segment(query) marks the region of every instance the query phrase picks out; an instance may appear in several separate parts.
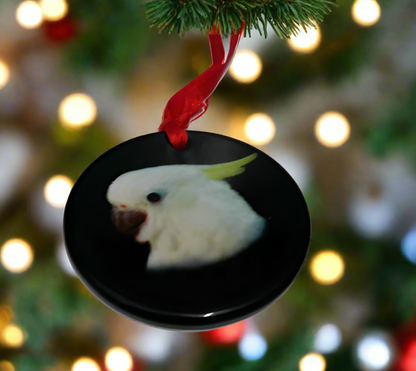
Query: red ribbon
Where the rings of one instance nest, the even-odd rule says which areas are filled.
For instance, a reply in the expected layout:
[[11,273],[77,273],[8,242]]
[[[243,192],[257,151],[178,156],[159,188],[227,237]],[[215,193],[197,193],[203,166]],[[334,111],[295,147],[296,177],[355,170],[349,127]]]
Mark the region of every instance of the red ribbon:
[[226,73],[232,61],[241,38],[242,32],[244,27],[243,23],[238,33],[231,35],[230,46],[226,61],[225,58],[225,53],[221,36],[214,27],[213,32],[208,35],[211,55],[211,66],[200,75],[175,94],[168,102],[164,110],[162,118],[162,122],[158,130],[166,133],[173,147],[180,150],[184,148],[188,138],[186,131],[191,122],[203,115],[207,110],[210,97]]

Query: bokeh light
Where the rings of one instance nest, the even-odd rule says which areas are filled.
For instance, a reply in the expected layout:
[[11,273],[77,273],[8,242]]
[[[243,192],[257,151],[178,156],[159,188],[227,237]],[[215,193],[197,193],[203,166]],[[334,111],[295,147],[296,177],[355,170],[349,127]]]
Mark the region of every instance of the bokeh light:
[[257,113],[248,117],[245,123],[245,134],[247,138],[252,144],[263,145],[268,143],[274,138],[275,134],[275,125],[272,119],[268,115],[261,113]]
[[66,1],[67,0],[40,0],[39,4],[41,8],[44,18],[49,21],[57,21],[63,18],[64,18],[68,11],[68,5]]
[[300,371],[324,371],[326,367],[326,363],[325,359],[321,354],[315,353],[310,353],[306,355],[300,360],[299,367]]
[[74,363],[71,369],[71,371],[101,371],[101,370],[98,364],[92,358],[86,357],[82,357],[77,360]]
[[26,271],[31,265],[33,261],[33,252],[31,246],[25,241],[21,239],[12,239],[5,242],[1,249],[0,254],[0,258],[1,262],[5,269],[13,273],[20,273]]
[[324,251],[317,254],[312,258],[310,266],[311,275],[318,283],[326,285],[334,284],[341,279],[344,273],[344,262],[341,256],[337,253],[333,251]]
[[134,354],[147,361],[156,363],[165,361],[171,354],[173,346],[178,344],[182,340],[177,332],[169,331],[150,327],[146,327],[131,338],[129,342],[129,347]]
[[348,139],[350,135],[350,125],[348,121],[345,116],[337,112],[327,112],[319,117],[315,125],[315,133],[316,137],[321,144],[327,147],[336,147],[340,146],[345,143]]
[[411,262],[415,264],[416,264],[416,229],[413,229],[405,235],[402,241],[401,246],[401,250],[404,256]]
[[352,8],[352,14],[354,21],[358,24],[362,26],[371,26],[378,22],[380,18],[381,14],[381,10],[380,6],[376,0],[356,0]]
[[14,365],[10,362],[6,360],[2,360],[4,361],[0,361],[0,371],[15,371],[15,369]]
[[411,341],[410,341],[402,352],[400,358],[399,366],[401,371],[415,371],[416,369],[416,339],[415,339]]
[[73,185],[73,183],[71,179],[65,176],[61,175],[57,175],[49,179],[46,184],[44,188],[44,194],[45,198],[49,204],[55,207],[60,208],[64,207],[66,203],[71,190]]
[[230,75],[237,81],[241,83],[250,83],[256,80],[260,76],[262,69],[262,63],[260,58],[255,52],[247,50],[243,50],[236,53],[233,61],[230,67]]
[[105,359],[105,364],[109,371],[130,371],[133,365],[133,361],[131,356],[129,352],[125,349],[120,347],[114,347],[109,350],[106,354]]
[[20,3],[16,11],[16,19],[20,26],[24,28],[31,29],[39,27],[42,23],[43,17],[42,11],[38,3],[34,1],[29,0],[24,2]]
[[0,58],[0,89],[4,87],[8,82],[9,81],[10,73],[8,65],[3,61]]
[[92,124],[96,117],[97,111],[96,105],[93,99],[87,95],[78,93],[67,96],[61,103],[59,107],[59,112],[58,112],[61,123],[65,126],[70,128],[83,127]]
[[383,370],[387,368],[392,361],[392,348],[387,336],[380,332],[374,332],[366,335],[359,340],[356,351],[357,353],[357,357],[361,365],[364,369],[372,371],[375,370]]
[[255,361],[260,359],[266,354],[267,350],[267,343],[265,339],[261,335],[257,333],[249,333],[244,335],[239,342],[238,346],[239,352],[242,358],[249,361]]
[[342,334],[340,329],[336,325],[328,323],[321,326],[318,330],[315,335],[314,342],[314,347],[316,351],[320,353],[324,353],[324,354],[333,352],[337,350],[341,344],[342,340]]
[[209,343],[219,345],[225,345],[234,344],[238,342],[242,337],[246,329],[246,325],[244,321],[241,321],[227,326],[212,330],[203,332],[201,334],[202,338]]
[[310,53],[316,50],[321,42],[321,32],[319,27],[315,28],[311,27],[307,28],[307,33],[302,28],[296,36],[292,36],[288,41],[289,47],[293,50],[300,53]]
[[15,324],[8,324],[3,330],[1,336],[2,343],[6,346],[12,348],[17,348],[23,345],[25,338],[23,331],[20,327]]

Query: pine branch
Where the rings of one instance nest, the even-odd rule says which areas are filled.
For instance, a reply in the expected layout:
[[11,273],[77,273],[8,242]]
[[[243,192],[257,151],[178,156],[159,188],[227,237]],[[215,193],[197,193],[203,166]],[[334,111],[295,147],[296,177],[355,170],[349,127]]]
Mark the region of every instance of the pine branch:
[[300,30],[315,26],[323,21],[324,16],[330,12],[333,1],[329,0],[152,0],[146,4],[146,13],[151,27],[157,27],[162,32],[181,34],[191,29],[198,29],[207,33],[215,25],[219,25],[221,34],[225,35],[240,27],[245,22],[244,35],[250,35],[253,28],[259,31],[262,36],[267,37],[267,27],[269,23],[279,38],[288,38],[299,33]]

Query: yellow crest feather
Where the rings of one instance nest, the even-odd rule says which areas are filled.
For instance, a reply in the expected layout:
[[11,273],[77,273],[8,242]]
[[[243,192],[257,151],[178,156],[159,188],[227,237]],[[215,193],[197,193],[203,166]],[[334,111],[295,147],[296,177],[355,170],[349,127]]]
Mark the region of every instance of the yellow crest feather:
[[244,172],[245,170],[244,166],[253,161],[257,156],[256,152],[251,155],[241,159],[235,161],[211,166],[202,171],[212,180],[220,180],[238,175]]

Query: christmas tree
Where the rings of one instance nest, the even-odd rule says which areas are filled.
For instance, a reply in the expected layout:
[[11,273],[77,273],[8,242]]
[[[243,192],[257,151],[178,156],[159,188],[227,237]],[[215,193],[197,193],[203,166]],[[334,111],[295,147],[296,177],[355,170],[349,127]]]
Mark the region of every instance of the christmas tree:
[[[416,125],[414,118],[416,91],[414,4],[411,0],[339,0],[337,4],[321,0],[237,1],[153,0],[144,4],[136,0],[46,0],[32,1],[0,0],[0,371],[115,371],[164,370],[233,371],[416,370],[416,229]],[[64,248],[62,226],[64,206],[73,183],[95,158],[122,141],[157,130],[167,99],[211,64],[206,34],[216,25],[225,37],[244,23],[244,35],[230,70],[211,98],[209,111],[192,125],[192,129],[224,134],[249,143],[270,155],[292,175],[305,195],[311,214],[313,230],[308,260],[291,288],[273,305],[252,318],[227,327],[203,333],[184,333],[160,330],[138,324],[108,309],[83,286],[71,267]]]

